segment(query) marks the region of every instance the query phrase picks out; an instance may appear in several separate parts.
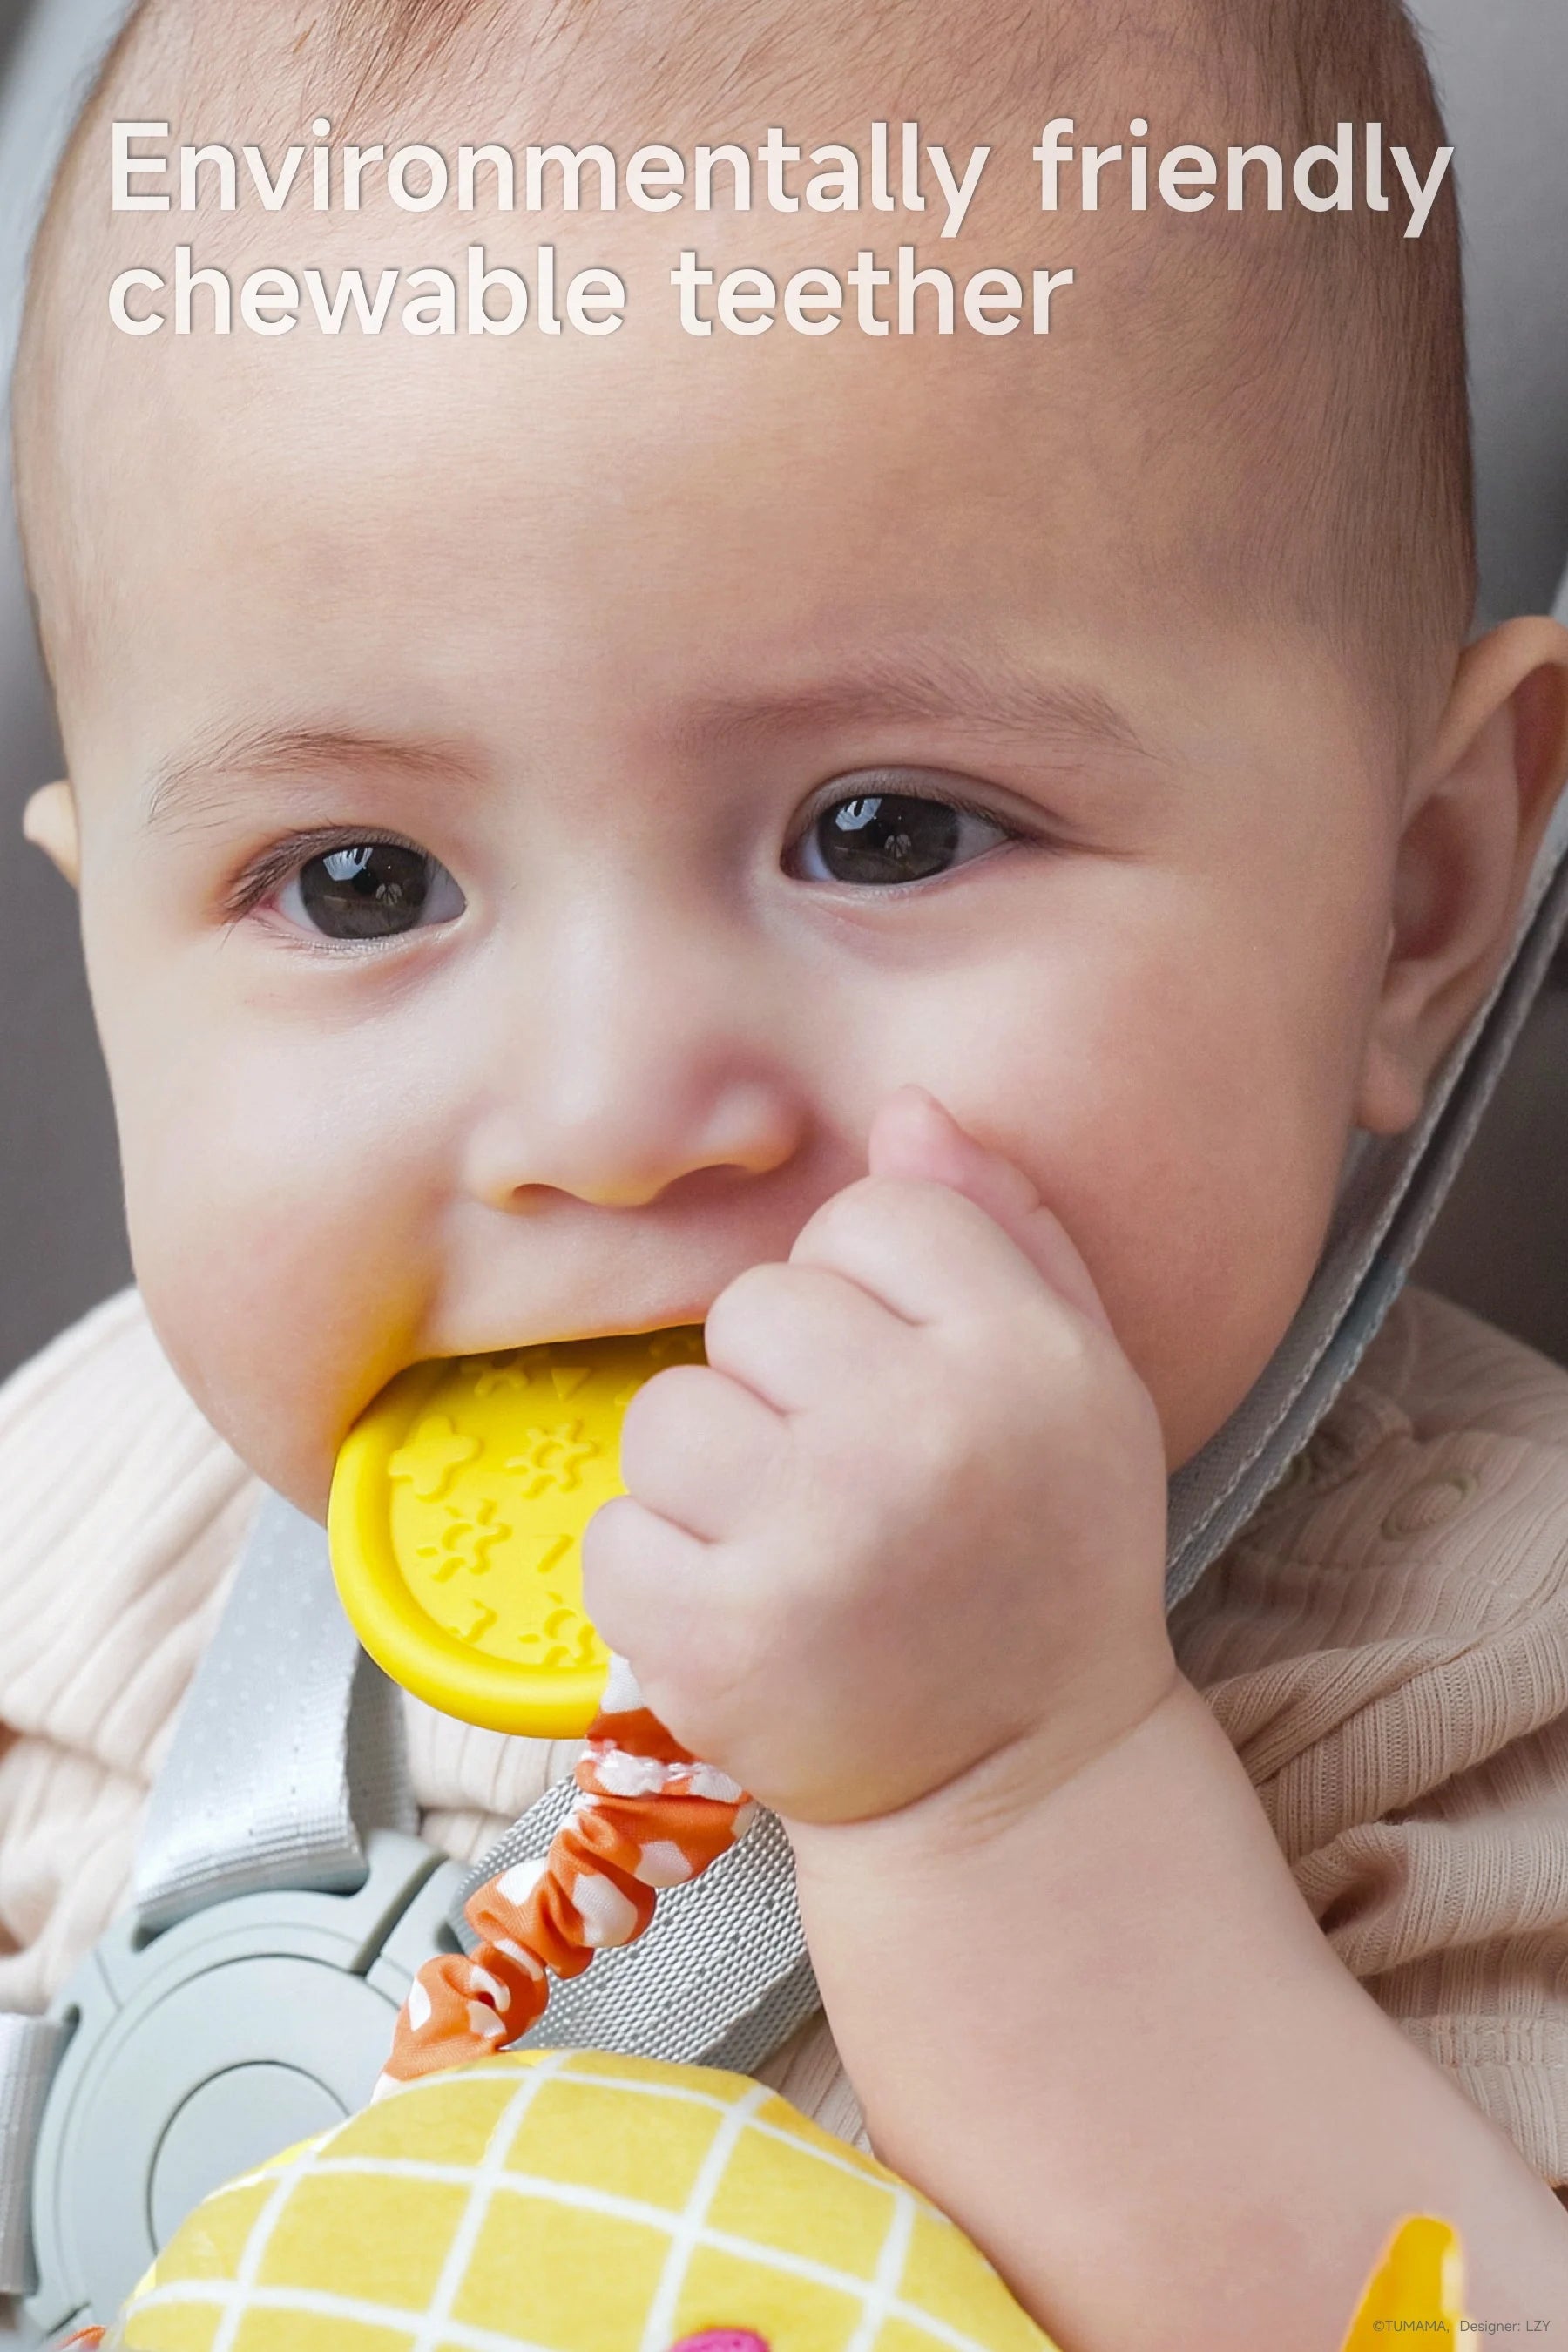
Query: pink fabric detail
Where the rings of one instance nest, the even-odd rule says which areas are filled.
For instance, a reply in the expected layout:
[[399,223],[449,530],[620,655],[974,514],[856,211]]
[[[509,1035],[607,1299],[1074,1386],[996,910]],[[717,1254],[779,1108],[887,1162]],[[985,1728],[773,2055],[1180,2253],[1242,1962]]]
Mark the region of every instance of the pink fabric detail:
[[767,2340],[754,2331],[742,2328],[713,2328],[686,2336],[671,2348],[671,2352],[771,2352]]

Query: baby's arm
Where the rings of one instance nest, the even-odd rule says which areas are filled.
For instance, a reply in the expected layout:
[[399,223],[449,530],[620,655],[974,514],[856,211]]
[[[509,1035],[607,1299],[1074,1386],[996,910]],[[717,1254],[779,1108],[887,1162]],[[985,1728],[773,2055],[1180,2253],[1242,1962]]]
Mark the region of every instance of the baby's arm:
[[1234,1751],[1173,1664],[1162,1607],[1164,1467],[1157,1423],[1067,1238],[1017,1172],[978,1150],[931,1105],[901,1097],[878,1126],[871,1177],[819,1212],[784,1267],[754,1268],[720,1299],[709,1321],[710,1366],[665,1372],[633,1404],[623,1443],[629,1496],[599,1515],[585,1552],[593,1611],[675,1733],[752,1787],[790,1822],[808,1932],[829,2016],[880,2152],[962,2221],[1070,2352],[1115,2352],[1151,2340],[1212,2352],[1327,2352],[1396,2221],[1423,2209],[1458,2222],[1470,2255],[1470,2307],[1484,2318],[1568,2316],[1568,2223],[1548,2189],[1346,1975],[1310,1917]]
[[1191,1685],[1180,1683],[1133,1732],[1053,1789],[1034,1783],[1025,1753],[1004,1758],[895,1819],[796,1833],[803,1906],[827,2009],[879,2153],[970,2230],[1028,2306],[1071,2352],[1121,2352],[1155,2341],[1180,2352],[1331,2352],[1397,2220],[1421,2210],[1457,2221],[1468,2255],[1468,2310],[1492,2320],[1568,2319],[1568,2219],[1509,2145],[1378,2009],[1339,1963],[1306,1910],[1236,1755]]

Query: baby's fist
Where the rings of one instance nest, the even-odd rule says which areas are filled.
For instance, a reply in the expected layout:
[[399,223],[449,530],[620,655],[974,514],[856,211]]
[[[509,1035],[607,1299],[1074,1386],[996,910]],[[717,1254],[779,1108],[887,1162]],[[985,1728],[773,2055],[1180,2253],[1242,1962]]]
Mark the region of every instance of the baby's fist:
[[646,1386],[628,1409],[621,1451],[627,1494],[598,1513],[584,1542],[585,1597],[604,1636],[628,1657],[649,1703],[685,1743],[795,1820],[834,1822],[887,1813],[926,1795],[1015,1745],[1047,1786],[1109,1746],[1159,1702],[1173,1673],[1163,1612],[1164,1456],[1152,1402],[1114,1340],[1081,1259],[1020,1171],[977,1147],[930,1098],[908,1089],[886,1106],[872,1136],[871,1174],[828,1201],[801,1233],[787,1264],[752,1267],[724,1290],[707,1318],[708,1366],[671,1368]]

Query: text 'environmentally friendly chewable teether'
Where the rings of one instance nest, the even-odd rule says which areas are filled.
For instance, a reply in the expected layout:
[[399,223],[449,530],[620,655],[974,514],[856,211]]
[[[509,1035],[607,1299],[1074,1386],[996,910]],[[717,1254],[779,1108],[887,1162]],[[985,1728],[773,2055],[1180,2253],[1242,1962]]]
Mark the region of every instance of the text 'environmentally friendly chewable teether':
[[494,1729],[552,1738],[581,1736],[594,1717],[605,1680],[609,1656],[582,1609],[581,1536],[598,1505],[620,1492],[620,1432],[626,1408],[643,1383],[668,1364],[702,1361],[701,1331],[684,1328],[626,1337],[558,1342],[416,1365],[393,1381],[354,1425],[339,1455],[328,1513],[332,1564],[343,1606],[366,1649],[394,1679],[444,1713]]

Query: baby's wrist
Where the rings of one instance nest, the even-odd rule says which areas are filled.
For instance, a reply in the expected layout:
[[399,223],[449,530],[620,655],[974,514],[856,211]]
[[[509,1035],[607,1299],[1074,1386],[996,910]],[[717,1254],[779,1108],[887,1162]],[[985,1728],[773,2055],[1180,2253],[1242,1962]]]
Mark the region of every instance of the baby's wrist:
[[1179,1671],[1168,1646],[1135,1677],[1124,1675],[1118,1691],[1102,1705],[1062,1711],[1004,1743],[973,1765],[887,1813],[838,1821],[785,1822],[801,1874],[817,1874],[829,1885],[845,1872],[940,1873],[1016,1843],[1117,1752],[1146,1747],[1157,1727],[1186,1726],[1196,1709],[1209,1738],[1215,1728],[1203,1701]]

